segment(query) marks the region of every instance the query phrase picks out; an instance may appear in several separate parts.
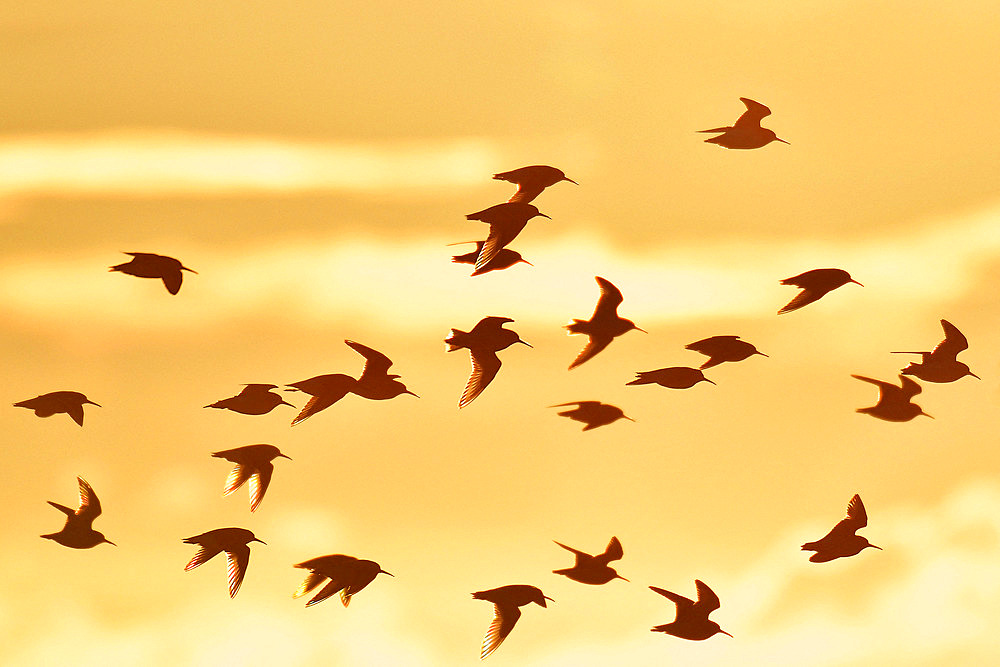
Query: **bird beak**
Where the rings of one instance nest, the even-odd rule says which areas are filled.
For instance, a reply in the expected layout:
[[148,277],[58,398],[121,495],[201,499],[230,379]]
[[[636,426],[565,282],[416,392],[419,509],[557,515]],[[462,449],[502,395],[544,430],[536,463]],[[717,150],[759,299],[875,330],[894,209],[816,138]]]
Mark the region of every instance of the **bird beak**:
[[292,460],[291,457],[288,456],[283,454],[278,454],[279,457],[281,457],[285,458],[289,460]]
[[[292,407],[296,407],[294,405],[283,400],[281,400],[279,404],[279,405],[282,404],[287,405]],[[212,407],[210,406],[205,406],[208,407]]]
[[725,631],[720,629],[719,632],[719,633],[724,634],[728,636],[733,637],[731,634]]
[[789,145],[790,145],[790,143],[782,139],[775,137],[775,140],[786,144]]
[[407,389],[404,393],[411,395],[413,395],[414,397],[421,398],[413,392],[408,390]]
[[539,216],[544,217],[551,220],[551,217],[539,212],[538,215]]
[[968,374],[969,375],[977,379],[981,379],[979,376],[975,374],[970,371]]
[[181,269],[184,270],[197,274],[197,272],[193,270],[183,266],[182,265]]
[[576,185],[580,185],[577,182],[567,177],[563,177],[563,179],[562,180],[570,182]]
[[[546,600],[554,602],[554,599],[551,598],[547,596],[543,595],[543,600]],[[543,606],[545,606],[544,603]]]
[[378,572],[379,573],[386,574],[393,577],[395,576],[389,572],[380,569]]
[[105,538],[104,541],[106,543],[110,544],[114,546],[118,546],[113,542]]
[[637,421],[632,418],[625,415],[622,415],[622,418],[624,418],[630,421],[636,422],[634,421]]
[[868,544],[867,546],[875,548],[880,550],[884,550],[882,548],[876,545],[872,544]]
[[256,541],[266,545],[267,543],[257,538],[253,538],[251,541]]
[[86,403],[94,405],[98,407],[102,407],[102,406],[93,401],[87,400]]
[[521,262],[534,266],[531,262],[522,258],[518,261]]
[[860,285],[858,286],[863,286],[863,284],[853,279],[852,279],[848,282],[851,282]]
[[647,333],[649,332],[637,326],[633,325],[635,330],[637,330],[641,332],[649,334]]
[[756,354],[767,357],[770,356],[766,354],[758,351],[757,350]]
[[515,342],[521,343],[529,347],[529,348],[533,348],[533,346],[525,341],[519,339],[519,340]]
[[707,378],[705,378],[705,381],[710,383],[714,385],[716,385],[717,384],[713,381]]
[[926,416],[932,419],[934,419],[934,417],[924,412],[922,412],[918,414],[920,414],[924,416]]
[[627,582],[629,582],[629,580],[625,578],[620,575],[616,575],[616,578],[624,580]]

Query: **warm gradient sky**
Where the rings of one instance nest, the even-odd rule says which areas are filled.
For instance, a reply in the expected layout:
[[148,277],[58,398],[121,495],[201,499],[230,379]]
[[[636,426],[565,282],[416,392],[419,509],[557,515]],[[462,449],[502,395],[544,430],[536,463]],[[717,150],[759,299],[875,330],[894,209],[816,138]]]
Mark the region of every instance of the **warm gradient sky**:
[[[512,583],[534,583],[557,602],[530,608],[488,663],[496,666],[979,665],[1000,661],[1000,450],[996,445],[1000,391],[1000,213],[996,2],[621,2],[521,1],[333,2],[38,0],[0,3],[0,351],[6,404],[56,390],[80,390],[94,400],[81,430],[65,414],[42,420],[19,408],[0,409],[5,451],[0,499],[0,663],[16,665],[474,665],[493,610],[468,593]],[[291,429],[292,407],[255,417],[201,408],[253,382],[284,384],[324,373],[359,373],[362,359],[341,342],[348,337],[385,352],[416,398],[373,403],[353,396]],[[486,226],[463,216],[505,200],[513,189],[490,175],[529,164],[555,164],[581,185],[555,185],[535,202],[553,220],[535,219],[512,246],[534,263],[471,279],[444,244],[484,237]],[[892,424],[854,413],[877,394],[850,373],[893,379],[905,360],[889,351],[930,349],[941,338],[940,318],[956,323],[971,343],[963,358],[982,378],[928,386],[916,400],[935,418]],[[470,367],[466,352],[443,353],[448,328],[468,329],[485,315],[504,315],[534,348],[510,347],[497,380],[467,409],[455,408]],[[302,578],[292,564],[330,552],[372,559],[397,576],[377,578],[346,610],[335,599],[310,609],[290,597]],[[718,334],[738,334],[769,355],[709,370],[713,381],[686,391],[624,386],[636,371],[702,362],[683,345]],[[621,313],[650,333],[629,333],[583,367],[566,372],[583,343],[560,329],[571,317],[589,318],[598,294],[594,275],[606,276],[625,293]],[[648,631],[673,619],[673,607],[646,585],[693,595],[695,577],[707,581],[723,601],[713,618],[735,636],[692,643]],[[184,573],[194,549],[180,539],[221,526],[247,527],[259,536],[240,595],[229,600],[221,558]],[[105,507],[96,527],[119,545],[78,552],[38,538],[63,522],[45,500],[73,504],[78,474],[93,484]],[[265,500],[251,516],[245,492],[222,498],[228,464],[209,453],[262,441],[284,450]],[[886,550],[816,565],[798,547],[828,531],[859,492],[871,518],[863,533]],[[704,143],[695,130],[729,124],[741,113],[740,95],[762,101],[775,112],[763,122],[792,144],[732,152]],[[631,581],[590,588],[550,573],[573,562],[552,539],[597,553],[615,534],[625,547],[617,570]],[[171,254],[195,270],[175,297],[156,282],[107,272],[124,250]],[[843,267],[859,280],[799,312],[774,315],[796,292],[778,280],[817,267]],[[614,403],[636,419],[586,433],[545,406],[588,398]]]

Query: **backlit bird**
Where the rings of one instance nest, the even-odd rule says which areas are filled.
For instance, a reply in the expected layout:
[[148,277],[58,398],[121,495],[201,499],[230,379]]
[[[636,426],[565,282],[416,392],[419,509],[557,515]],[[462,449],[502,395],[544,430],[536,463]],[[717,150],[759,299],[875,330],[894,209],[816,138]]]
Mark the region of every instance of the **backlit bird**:
[[563,575],[577,582],[594,585],[601,585],[616,579],[628,580],[621,576],[612,568],[608,566],[609,561],[620,560],[623,556],[623,548],[617,537],[612,537],[603,553],[596,555],[591,555],[555,541],[557,545],[573,553],[576,558],[574,567],[552,571],[554,573]]
[[577,401],[549,406],[553,408],[557,407],[576,406],[575,409],[563,411],[556,414],[585,424],[583,431],[587,431],[610,424],[620,419],[635,420],[625,415],[622,409],[615,406],[597,401]]
[[721,607],[719,597],[703,582],[699,580],[695,580],[697,595],[697,600],[693,601],[683,596],[651,585],[650,589],[674,602],[676,606],[676,617],[673,622],[653,627],[651,631],[664,633],[688,640],[705,640],[719,633],[733,636],[725,631],[715,622],[708,619],[709,615]]
[[736,362],[744,360],[754,355],[769,356],[757,350],[751,343],[741,340],[739,336],[731,335],[719,335],[697,341],[686,346],[685,349],[693,350],[709,357],[710,358],[699,367],[703,370],[727,362]]
[[474,220],[484,222],[490,225],[490,231],[487,239],[477,258],[474,270],[479,271],[485,268],[504,247],[516,238],[526,225],[529,220],[537,216],[549,218],[547,215],[540,213],[534,205],[522,202],[510,202],[493,206],[478,212],[465,216],[469,220]]
[[254,541],[267,544],[254,536],[252,532],[246,529],[231,527],[210,530],[203,534],[183,539],[184,544],[198,544],[200,549],[185,567],[185,571],[192,570],[221,552],[225,551],[227,558],[229,593],[231,598],[235,597],[244,578],[248,565],[250,553],[249,543]]
[[250,511],[254,512],[262,499],[269,485],[273,472],[273,465],[271,461],[275,458],[282,457],[291,460],[288,456],[281,453],[277,447],[269,444],[255,444],[212,453],[211,456],[224,459],[237,464],[228,475],[225,485],[224,496],[228,496],[249,480]]
[[857,412],[869,415],[883,420],[895,422],[905,422],[921,415],[932,417],[923,411],[921,407],[911,402],[911,399],[922,391],[920,385],[908,377],[900,375],[901,386],[867,377],[851,374],[855,378],[876,385],[879,389],[879,399],[875,406],[856,409]]
[[266,414],[279,405],[286,405],[294,407],[291,403],[284,401],[282,397],[271,390],[277,388],[277,385],[269,384],[246,384],[241,392],[234,396],[203,407],[209,408],[226,409],[245,415],[261,415]]
[[848,283],[862,284],[851,278],[850,274],[844,270],[832,268],[810,270],[796,276],[779,281],[783,285],[793,285],[803,290],[785,306],[779,310],[778,315],[796,310],[816,301],[831,291]]
[[310,592],[326,579],[330,580],[315,596],[306,603],[306,607],[316,604],[339,592],[343,606],[347,608],[353,595],[363,589],[374,580],[378,574],[394,575],[380,568],[379,563],[369,560],[361,560],[354,557],[340,554],[335,554],[314,558],[295,565],[294,567],[309,570],[309,574],[294,594],[292,598],[298,598]]
[[503,323],[515,321],[505,317],[488,316],[479,321],[471,331],[466,332],[453,328],[445,341],[448,353],[463,348],[470,350],[472,371],[459,402],[459,408],[464,407],[475,399],[492,381],[501,367],[501,363],[496,353],[516,343],[521,343],[531,348],[531,345],[521,339],[517,333],[503,327]]
[[980,379],[969,368],[965,363],[957,361],[957,355],[968,348],[968,342],[965,336],[952,324],[943,318],[940,322],[945,333],[945,338],[930,352],[893,352],[897,354],[921,354],[921,362],[912,362],[900,372],[905,375],[911,375],[925,381],[939,383],[946,383],[954,381],[968,375]]
[[83,427],[84,415],[83,405],[88,404],[103,407],[90,400],[83,393],[72,391],[55,391],[12,404],[16,407],[23,407],[33,410],[36,416],[44,418],[59,413],[67,413],[79,426]]
[[867,513],[859,495],[855,494],[850,501],[847,507],[847,515],[831,529],[829,533],[819,540],[803,544],[800,549],[816,552],[809,557],[810,562],[825,562],[838,558],[852,556],[859,553],[864,549],[870,547],[882,550],[881,547],[872,544],[864,537],[856,535],[856,531],[867,526]]
[[589,342],[570,365],[569,370],[577,367],[595,356],[609,345],[614,338],[634,329],[646,333],[630,320],[619,317],[617,313],[618,306],[623,302],[623,297],[619,289],[609,281],[599,276],[595,278],[600,288],[600,297],[590,320],[575,319],[569,324],[565,325],[569,335],[580,334],[588,336]]
[[715,384],[712,380],[706,378],[701,370],[688,367],[669,367],[656,370],[636,373],[636,379],[625,384],[630,385],[656,384],[667,388],[678,389],[684,389],[692,387],[696,384],[703,381]]
[[[474,271],[470,276],[476,276],[493,271],[506,269],[511,267],[518,263],[525,263],[534,266],[526,260],[517,252],[504,247],[494,256],[492,260],[480,269]],[[451,244],[448,245],[458,245],[462,243],[475,243],[476,247],[475,251],[460,255],[456,255],[452,257],[452,262],[456,263],[474,265],[486,241],[470,241]]]
[[748,98],[740,97],[747,109],[738,119],[734,125],[698,131],[704,133],[722,133],[717,136],[704,140],[708,143],[713,143],[731,149],[753,149],[762,147],[773,141],[777,141],[788,144],[785,140],[778,138],[772,130],[760,127],[760,121],[771,113],[770,109],[766,106]]
[[150,253],[124,252],[133,258],[128,262],[110,267],[109,271],[118,271],[129,275],[146,278],[154,278],[162,280],[168,292],[173,295],[178,293],[182,283],[182,271],[197,272],[182,265],[180,261],[174,258]]
[[41,535],[41,537],[52,540],[64,546],[79,549],[91,548],[102,543],[116,544],[106,539],[101,532],[93,530],[92,526],[93,522],[102,512],[100,501],[90,485],[83,478],[77,477],[79,488],[79,497],[78,508],[75,510],[52,501],[46,501],[51,505],[66,515],[66,521],[62,529],[56,533]]
[[533,165],[506,172],[494,174],[492,179],[510,182],[517,185],[518,189],[513,196],[509,199],[509,203],[523,202],[528,203],[537,197],[545,188],[562,181],[566,181],[579,185],[574,181],[566,177],[562,170],[546,165]]
[[484,600],[494,603],[495,616],[485,635],[482,646],[480,659],[484,659],[492,653],[503,641],[509,634],[522,614],[519,607],[533,602],[546,608],[546,600],[555,601],[543,594],[541,590],[534,586],[521,584],[504,586],[494,589],[472,593],[474,599]]

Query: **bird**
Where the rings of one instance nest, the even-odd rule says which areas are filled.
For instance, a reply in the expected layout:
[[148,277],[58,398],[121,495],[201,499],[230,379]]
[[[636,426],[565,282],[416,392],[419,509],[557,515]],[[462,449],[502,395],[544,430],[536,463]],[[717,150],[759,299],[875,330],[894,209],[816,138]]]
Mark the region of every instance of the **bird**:
[[236,464],[227,477],[223,496],[228,496],[249,480],[250,512],[254,511],[260,503],[269,485],[273,472],[272,460],[278,457],[282,457],[291,460],[287,455],[281,453],[277,447],[269,444],[255,444],[212,453],[211,456],[224,459]]
[[718,623],[708,620],[709,614],[721,607],[719,597],[703,582],[699,580],[695,580],[697,595],[697,600],[693,601],[681,595],[653,586],[648,587],[653,591],[671,600],[676,606],[676,617],[673,622],[653,627],[651,631],[669,634],[683,639],[694,640],[705,640],[719,633],[732,637],[730,633],[722,630]]
[[360,377],[356,379],[345,374],[331,374],[318,376],[287,385],[290,391],[302,391],[313,396],[291,422],[293,426],[322,410],[328,408],[349,393],[372,400],[387,400],[403,394],[418,396],[407,388],[403,383],[398,381],[399,375],[386,373],[392,365],[391,360],[385,355],[362,344],[349,340],[344,340],[346,344],[366,359],[366,364]]
[[532,348],[529,343],[520,339],[519,335],[514,331],[504,328],[502,324],[515,321],[505,317],[489,316],[482,319],[468,332],[453,328],[444,341],[448,352],[464,348],[469,349],[472,365],[472,371],[459,402],[458,407],[463,408],[474,400],[492,381],[501,367],[501,363],[496,353],[518,342]]
[[590,320],[575,319],[565,326],[569,335],[583,334],[589,337],[588,343],[569,366],[570,370],[582,364],[595,356],[609,345],[614,338],[634,329],[647,333],[630,320],[619,317],[617,313],[618,306],[623,302],[623,296],[618,288],[605,278],[594,276],[600,288],[600,297]]
[[245,415],[265,415],[279,405],[286,405],[296,407],[285,401],[282,397],[270,390],[277,388],[278,385],[254,383],[244,385],[244,389],[235,396],[218,401],[203,407],[208,408],[227,409]]
[[865,537],[856,535],[856,531],[867,526],[867,516],[865,508],[859,495],[855,494],[848,503],[846,517],[839,522],[820,540],[803,544],[800,549],[815,552],[808,557],[811,562],[827,562],[838,558],[856,555],[866,548],[870,547],[882,550],[882,548],[870,543]]
[[50,539],[64,546],[79,549],[88,549],[103,543],[116,544],[107,539],[101,532],[93,530],[92,525],[94,520],[101,515],[102,511],[100,501],[90,484],[80,477],[77,477],[79,489],[79,501],[76,511],[70,508],[52,501],[46,501],[51,505],[66,515],[66,521],[63,527],[59,532],[41,535],[42,538]]
[[250,554],[249,543],[254,541],[267,544],[261,540],[255,537],[251,531],[243,528],[229,527],[212,530],[192,537],[182,539],[183,543],[199,545],[200,549],[184,568],[185,571],[192,570],[221,552],[226,551],[229,589],[230,598],[234,598],[240,587],[248,566]]
[[876,385],[879,389],[879,399],[875,406],[856,409],[860,413],[867,414],[886,421],[897,422],[905,422],[921,415],[932,417],[923,411],[921,407],[911,402],[911,399],[922,391],[920,385],[910,378],[900,374],[901,386],[863,376],[851,374],[854,378]]
[[636,372],[636,379],[625,384],[629,386],[633,385],[654,384],[673,389],[684,389],[692,387],[696,384],[703,381],[716,384],[705,376],[701,370],[688,367],[670,367],[644,372]]
[[831,291],[848,283],[853,283],[863,286],[860,282],[852,279],[849,273],[843,270],[834,268],[824,268],[807,271],[803,273],[780,281],[781,285],[791,285],[802,288],[801,292],[786,305],[777,312],[781,314],[796,310],[816,301]]
[[14,407],[23,407],[33,410],[36,416],[44,418],[59,413],[66,413],[82,428],[84,420],[84,414],[83,405],[90,404],[98,407],[102,406],[88,399],[84,394],[74,391],[57,391],[40,395],[34,398],[14,403]]
[[540,589],[534,586],[522,584],[515,584],[472,593],[473,599],[484,600],[494,603],[495,616],[485,635],[482,646],[480,659],[484,659],[494,651],[510,633],[521,614],[519,607],[533,602],[546,608],[546,600],[555,601],[544,595]]
[[573,553],[576,558],[574,567],[552,571],[554,573],[563,575],[577,582],[594,585],[601,585],[616,579],[628,580],[621,576],[612,568],[607,565],[610,561],[622,559],[623,553],[622,545],[617,537],[612,537],[603,553],[593,556],[556,541],[557,545]]
[[901,371],[903,375],[911,375],[928,382],[943,383],[953,382],[968,375],[980,379],[965,363],[957,361],[957,355],[968,348],[968,340],[953,324],[941,318],[940,322],[945,333],[945,337],[931,352],[894,352],[894,354],[921,354],[921,362],[912,362]]
[[488,265],[499,252],[503,248],[517,237],[531,218],[538,216],[550,218],[538,210],[534,205],[522,202],[509,202],[496,205],[475,213],[466,215],[467,220],[474,220],[484,222],[490,225],[490,232],[475,262],[475,270],[479,271]]
[[576,406],[575,409],[563,411],[556,414],[585,424],[583,431],[587,431],[610,424],[620,419],[635,420],[625,415],[622,409],[612,405],[603,403],[599,401],[593,400],[589,401],[578,401],[548,406],[552,408],[571,406]]
[[762,147],[773,141],[777,141],[788,144],[785,140],[778,138],[772,130],[760,127],[760,121],[772,113],[767,106],[748,98],[740,97],[747,110],[740,116],[733,126],[728,126],[698,131],[704,133],[722,133],[704,141],[708,143],[713,143],[729,149],[754,149]]
[[736,362],[744,360],[754,355],[769,356],[757,350],[751,343],[741,340],[739,336],[731,335],[720,335],[703,339],[687,345],[685,349],[696,351],[709,357],[699,368],[703,370],[727,362]]
[[[525,263],[532,267],[531,262],[527,261],[517,252],[504,247],[495,255],[493,259],[481,268],[474,271],[470,276],[476,276],[493,271],[506,269],[511,267],[518,263]],[[451,244],[448,245],[457,245],[465,243],[475,243],[476,247],[475,251],[460,255],[456,255],[452,257],[452,263],[469,264],[474,265],[486,241],[468,241]]]
[[507,203],[515,203],[520,202],[527,203],[532,201],[546,188],[559,182],[566,181],[578,185],[578,183],[565,176],[564,172],[556,168],[545,165],[532,165],[506,172],[494,174],[493,179],[509,182],[519,186],[514,194]]
[[382,569],[377,562],[369,560],[361,560],[354,557],[341,554],[334,554],[314,558],[295,565],[294,567],[309,570],[309,574],[294,594],[292,598],[298,598],[313,590],[326,579],[330,580],[315,596],[306,603],[306,608],[316,604],[339,592],[343,606],[347,608],[353,595],[363,589],[375,579],[378,574],[394,575]]
[[170,294],[175,295],[179,292],[183,277],[181,271],[187,271],[197,274],[197,272],[182,265],[180,261],[171,257],[151,253],[125,252],[124,254],[130,255],[133,259],[128,262],[112,266],[109,270],[113,272],[117,271],[137,277],[161,279]]

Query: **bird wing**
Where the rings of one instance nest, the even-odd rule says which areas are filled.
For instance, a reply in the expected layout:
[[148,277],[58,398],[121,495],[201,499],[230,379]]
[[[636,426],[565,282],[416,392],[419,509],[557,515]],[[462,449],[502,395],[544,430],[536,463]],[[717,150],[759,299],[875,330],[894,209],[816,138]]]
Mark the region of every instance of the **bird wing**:
[[922,392],[922,387],[914,380],[908,376],[900,375],[901,383],[901,387],[892,387],[896,390],[904,397],[908,400]]
[[384,378],[393,362],[385,355],[378,351],[351,340],[345,340],[346,344],[366,359],[366,363],[362,373],[358,380],[360,382],[365,382],[366,380]]
[[604,553],[597,557],[606,565],[609,561],[618,560],[623,557],[623,549],[621,544],[617,537],[613,536],[609,542]]
[[952,324],[946,320],[939,320],[945,332],[945,338],[934,349],[931,353],[932,357],[934,356],[954,358],[959,353],[968,348],[968,342],[966,337]]
[[250,477],[249,491],[250,499],[250,511],[253,513],[263,498],[271,479],[273,471],[273,464],[270,462],[265,462]]
[[[787,304],[778,311],[778,314],[782,314],[796,310],[816,301],[823,296],[826,292],[821,291],[809,288],[803,288],[802,291]],[[781,281],[785,284],[796,284],[785,281]]]
[[165,271],[161,277],[162,280],[167,290],[170,294],[175,295],[179,292],[183,279],[181,270],[179,269]]
[[333,393],[326,393],[322,395],[313,395],[296,417],[292,420],[291,425],[293,426],[303,421],[309,417],[329,407],[341,399],[348,393],[349,389],[345,386],[342,391],[337,391]]
[[609,281],[601,277],[594,277],[599,285],[601,293],[592,319],[612,317],[616,316],[618,307],[623,301],[623,296],[619,289]]
[[588,558],[591,556],[586,553],[576,549],[568,546],[557,541],[554,541],[557,545],[571,552],[575,555],[579,564],[581,557]]
[[676,604],[678,617],[680,617],[683,609],[687,609],[693,606],[695,602],[681,595],[653,586],[648,586],[651,590],[667,598]]
[[526,225],[528,221],[506,220],[500,221],[490,222],[490,232],[475,262],[475,270],[479,271],[492,261],[498,253],[518,235]]
[[705,583],[699,580],[695,580],[697,595],[697,600],[694,606],[701,610],[706,616],[713,611],[719,609],[721,605],[719,598]]
[[75,514],[92,520],[100,516],[102,509],[100,501],[90,485],[86,481],[77,476],[79,487],[79,505]]
[[192,570],[213,557],[221,550],[217,549],[208,549],[208,547],[201,545],[199,550],[186,565],[184,569],[186,571]]
[[228,496],[242,486],[253,474],[253,470],[248,466],[238,462],[237,465],[231,470],[226,479],[224,491],[224,496]]
[[544,190],[545,186],[535,183],[517,183],[518,187],[515,193],[507,202],[512,203],[521,202],[528,203],[533,200]]
[[346,584],[343,582],[336,579],[331,579],[314,597],[307,602],[306,606],[308,607],[323,601],[345,588]]
[[494,651],[510,633],[521,614],[519,607],[512,605],[506,605],[494,604],[495,616],[484,637],[481,653],[481,659],[484,659]]
[[739,98],[745,105],[747,109],[739,118],[733,126],[739,129],[753,127],[760,128],[760,121],[765,117],[771,114],[770,110],[767,106],[745,97]]
[[[851,377],[876,385],[879,389],[879,400],[880,402],[885,395],[890,394],[894,391],[899,391],[900,387],[891,383],[863,376],[852,374]],[[908,378],[904,376],[904,386]],[[909,381],[916,385],[916,383],[911,380]],[[919,385],[917,385],[918,389],[919,394]]]
[[472,371],[459,402],[460,409],[475,399],[492,381],[501,367],[501,363],[495,352],[488,350],[469,350],[472,364]]
[[66,406],[66,411],[77,424],[82,427],[84,419],[84,411],[82,403],[78,403]]
[[229,589],[229,593],[232,599],[237,593],[245,575],[249,560],[250,552],[249,546],[244,544],[236,547],[231,550],[226,549]]
[[867,526],[867,514],[859,494],[855,494],[848,503],[846,517],[840,522],[850,529],[852,533]]
[[293,598],[299,598],[317,587],[327,577],[314,571],[310,571],[303,582],[293,595]]
[[685,346],[685,349],[694,351],[711,356],[713,352],[724,346],[729,345],[739,340],[739,336],[731,335],[717,335],[697,341]]
[[568,368],[572,369],[582,364],[595,356],[606,348],[613,341],[613,337],[598,336],[597,334],[589,334],[589,340],[587,344],[570,365]]

